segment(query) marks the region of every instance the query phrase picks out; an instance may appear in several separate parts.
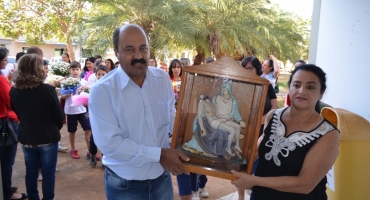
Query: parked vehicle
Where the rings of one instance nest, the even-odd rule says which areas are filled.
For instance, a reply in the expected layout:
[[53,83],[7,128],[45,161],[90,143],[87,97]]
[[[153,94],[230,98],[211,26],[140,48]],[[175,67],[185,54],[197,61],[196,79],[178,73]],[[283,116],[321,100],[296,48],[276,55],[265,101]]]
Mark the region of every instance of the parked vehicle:
[[16,57],[14,56],[8,56],[8,63],[15,63],[16,59]]
[[62,62],[62,57],[52,57],[50,60],[50,64],[61,62]]

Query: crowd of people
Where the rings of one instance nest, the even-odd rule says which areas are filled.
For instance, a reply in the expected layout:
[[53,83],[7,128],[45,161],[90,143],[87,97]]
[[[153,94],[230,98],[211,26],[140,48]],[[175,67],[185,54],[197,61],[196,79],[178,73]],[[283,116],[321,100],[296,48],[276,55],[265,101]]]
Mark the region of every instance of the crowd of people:
[[[104,185],[107,199],[174,199],[171,175],[176,175],[180,198],[184,200],[196,200],[209,197],[206,187],[207,176],[186,171],[182,163],[190,160],[185,154],[176,149],[169,148],[169,137],[173,130],[177,98],[180,92],[183,67],[190,66],[190,60],[186,58],[172,60],[168,67],[162,63],[158,66],[155,58],[150,58],[148,38],[142,28],[131,23],[116,29],[113,34],[113,45],[118,62],[114,63],[111,59],[104,60],[99,55],[87,58],[83,66],[78,62],[70,60],[67,52],[62,55],[63,62],[69,63],[69,77],[79,80],[80,87],[76,92],[89,91],[89,104],[76,106],[72,104],[72,93],[58,95],[55,88],[61,85],[66,77],[47,83],[48,63],[43,62],[43,51],[37,47],[30,47],[26,53],[17,55],[17,63],[11,71],[2,70],[0,77],[0,119],[9,118],[18,135],[24,154],[26,169],[26,177],[25,181],[27,193],[17,193],[11,182],[13,166],[18,144],[14,144],[0,148],[3,189],[5,199],[40,199],[37,187],[37,180],[42,180],[42,199],[54,199],[55,177],[58,151],[65,152],[69,149],[60,143],[60,130],[65,122],[69,133],[70,155],[74,160],[81,158],[75,145],[75,136],[79,123],[84,131],[86,144],[86,155],[92,168],[97,165],[97,161],[102,159],[105,170]],[[326,174],[338,156],[339,131],[316,112],[317,105],[326,90],[326,75],[320,67],[303,63],[292,71],[288,84],[287,107],[279,108],[276,95],[280,68],[276,58],[272,55],[262,62],[257,58],[252,56],[244,58],[240,65],[247,71],[270,81],[262,118],[253,175],[232,171],[239,179],[231,182],[238,188],[239,199],[244,199],[244,190],[252,190],[251,199],[327,199],[325,192]],[[0,46],[0,69],[6,69],[9,51]],[[205,58],[204,63],[215,62],[214,58]],[[102,156],[98,155],[98,148],[102,152]]]

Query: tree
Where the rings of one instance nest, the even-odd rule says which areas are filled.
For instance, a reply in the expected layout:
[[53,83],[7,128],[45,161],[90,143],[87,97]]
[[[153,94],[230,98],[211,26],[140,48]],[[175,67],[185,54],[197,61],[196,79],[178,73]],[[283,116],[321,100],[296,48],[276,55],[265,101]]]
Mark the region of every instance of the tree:
[[90,47],[102,52],[108,48],[112,47],[112,34],[114,29],[126,23],[133,23],[142,27],[148,35],[151,47],[151,57],[163,57],[169,54],[176,55],[174,52],[186,50],[194,50],[197,54],[194,64],[200,64],[205,57],[211,55],[219,58],[225,55],[241,56],[250,55],[266,57],[272,53],[281,59],[293,59],[302,54],[302,49],[307,52],[307,32],[301,29],[303,24],[289,13],[285,13],[278,9],[268,6],[270,1],[264,0],[170,0],[165,1],[161,0],[91,0],[98,14],[92,18],[86,27],[88,36],[87,41]]
[[67,45],[67,49],[71,60],[75,60],[75,56],[72,44],[72,37],[77,35],[76,28],[87,18],[87,12],[86,10],[88,6],[86,2],[78,0],[65,0],[61,1],[49,0],[15,0],[11,1],[7,0],[0,0],[0,7],[0,29],[4,36],[13,38],[15,39],[25,35],[27,43],[34,44],[43,44],[45,40],[50,39],[55,37],[61,41],[64,41]]
[[107,48],[112,47],[112,34],[114,29],[126,23],[132,23],[141,26],[147,34],[150,42],[151,57],[163,57],[167,49],[173,50],[188,49],[192,49],[194,44],[194,35],[202,34],[204,28],[194,22],[194,17],[197,13],[207,9],[201,2],[197,2],[170,0],[165,1],[161,0],[94,0],[90,1],[98,11],[96,16],[92,18],[86,26],[88,36],[86,40],[90,47],[94,46],[94,48],[103,51]]

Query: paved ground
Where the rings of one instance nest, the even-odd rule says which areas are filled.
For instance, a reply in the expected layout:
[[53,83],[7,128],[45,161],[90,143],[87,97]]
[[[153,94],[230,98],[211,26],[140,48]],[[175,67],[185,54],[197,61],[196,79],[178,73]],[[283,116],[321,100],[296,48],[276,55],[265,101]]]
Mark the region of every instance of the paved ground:
[[[86,144],[84,140],[84,134],[80,127],[76,134],[76,146],[81,157],[80,159],[72,159],[69,155],[69,153],[59,153],[59,155],[57,167],[59,170],[56,175],[55,200],[102,200],[106,199],[105,197],[103,181],[103,173],[104,171],[100,161],[96,168],[91,168],[88,163],[88,159],[84,157],[87,151]],[[209,200],[218,199],[236,191],[236,188],[230,184],[230,181],[212,177],[208,177],[209,179],[206,187],[210,194]],[[24,156],[21,148],[19,144],[13,171],[13,186],[19,187],[18,192],[26,192],[25,185],[25,173]],[[65,124],[61,131],[62,137],[62,142],[65,146],[69,146],[68,134],[66,130],[66,126]],[[174,194],[175,200],[179,200],[176,178],[173,177]],[[41,188],[41,181],[39,181],[39,187],[40,197],[42,197]]]

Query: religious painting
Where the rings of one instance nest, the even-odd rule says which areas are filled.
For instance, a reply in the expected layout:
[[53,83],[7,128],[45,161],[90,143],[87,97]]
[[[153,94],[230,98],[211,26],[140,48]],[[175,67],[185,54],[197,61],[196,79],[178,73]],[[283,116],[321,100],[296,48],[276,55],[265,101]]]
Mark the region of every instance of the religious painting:
[[227,57],[225,57],[217,61],[203,65],[184,67],[180,94],[171,146],[186,154],[191,160],[183,163],[186,169],[192,172],[209,175],[232,180],[236,178],[231,173],[232,169],[238,171],[251,173],[254,156],[256,152],[256,144],[260,126],[262,114],[267,92],[268,81],[253,74],[242,68],[240,64]]

